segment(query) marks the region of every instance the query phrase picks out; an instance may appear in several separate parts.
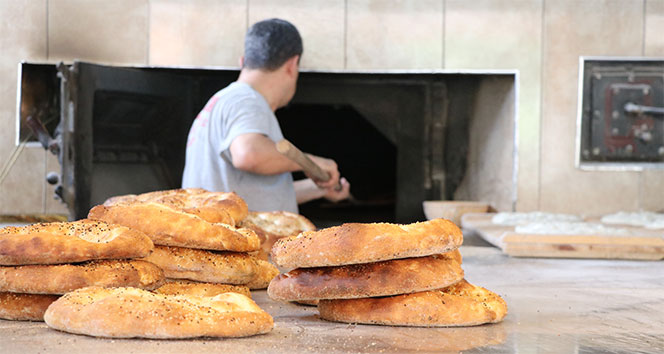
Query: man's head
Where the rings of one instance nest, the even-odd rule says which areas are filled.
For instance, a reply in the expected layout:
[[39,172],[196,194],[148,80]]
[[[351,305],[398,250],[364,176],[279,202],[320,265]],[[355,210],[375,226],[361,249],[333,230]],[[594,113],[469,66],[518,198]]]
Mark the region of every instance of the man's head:
[[278,106],[284,106],[291,100],[295,92],[298,75],[299,61],[303,51],[302,39],[296,27],[284,20],[278,19],[269,19],[254,23],[246,33],[244,55],[241,62],[243,72],[250,71],[262,72],[262,75],[277,78],[273,81],[279,88]]
[[256,23],[250,27],[246,35],[245,40],[244,59],[243,66],[249,69],[260,69],[266,71],[274,71],[283,65],[287,60],[297,56],[301,56],[303,52],[302,40],[298,31],[295,26],[286,21],[275,18],[261,21]]

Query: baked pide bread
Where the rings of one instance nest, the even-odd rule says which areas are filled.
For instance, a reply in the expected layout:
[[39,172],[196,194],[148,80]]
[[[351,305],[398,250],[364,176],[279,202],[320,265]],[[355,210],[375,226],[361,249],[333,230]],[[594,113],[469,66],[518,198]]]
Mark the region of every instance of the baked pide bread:
[[59,295],[28,294],[0,292],[0,318],[7,320],[34,321],[43,321],[43,315],[49,305],[59,298]]
[[255,259],[245,253],[231,252],[214,252],[202,250],[177,247],[155,246],[155,251],[143,260],[153,263],[162,269],[166,278],[177,279],[185,279],[204,282],[231,284],[245,284],[251,281],[257,275],[257,265]]
[[91,286],[114,287],[125,286],[138,287],[151,290],[161,286],[165,280],[162,270],[154,264],[138,260],[104,260],[73,264],[47,265],[30,265],[6,267],[0,267],[0,291],[5,292],[40,294],[63,294],[79,288]]
[[88,287],[66,294],[49,306],[44,316],[44,320],[49,327],[66,332],[100,337],[123,338],[141,337],[146,338],[189,338],[206,336],[211,337],[240,337],[270,332],[273,326],[273,318],[255,304],[251,299],[243,295],[231,292],[221,294],[211,297],[162,295],[135,288],[112,288]]
[[239,226],[255,231],[261,241],[261,248],[268,255],[273,245],[278,239],[289,236],[296,236],[302,232],[309,231],[315,231],[316,227],[312,222],[302,215],[286,211],[260,212],[251,211],[244,220],[240,222]]
[[236,229],[232,226],[220,223],[210,223],[195,215],[178,210],[163,204],[153,202],[118,204],[111,206],[96,205],[89,213],[89,218],[126,226],[143,232],[152,239],[155,244],[161,245],[216,250],[224,250],[242,252],[247,252],[259,249],[260,241],[254,231],[247,229]]
[[241,285],[221,284],[189,281],[185,280],[167,279],[166,283],[153,291],[156,293],[166,295],[189,295],[205,297],[211,297],[228,292],[232,292],[241,294],[251,298],[251,294],[250,290],[247,286]]
[[264,260],[259,259],[255,259],[256,265],[256,273],[251,281],[246,284],[250,289],[255,290],[262,289],[266,289],[272,280],[279,274],[279,270],[272,264]]
[[321,318],[332,321],[354,323],[402,326],[445,327],[462,326],[468,326],[499,322],[507,315],[507,305],[501,297],[490,291],[462,280],[455,284],[440,290],[422,292],[386,297],[336,300],[320,300],[318,308]]
[[323,299],[346,299],[383,296],[410,293],[443,288],[458,282],[463,279],[464,273],[459,262],[458,249],[447,254],[383,261],[365,264],[358,264],[334,267],[304,268],[294,269],[287,273],[278,275],[270,284],[268,288],[268,294],[273,300],[288,301],[293,301]]
[[0,229],[0,265],[53,264],[88,261],[89,260],[127,258],[143,257],[149,254],[153,248],[153,243],[146,235],[141,232],[124,226],[109,224],[103,221],[84,219],[73,222],[42,223],[19,227],[7,227]]
[[355,223],[345,224],[316,231],[304,232],[297,236],[284,238],[277,241],[272,248],[272,260],[280,267],[289,268],[320,267],[367,263],[393,259],[425,256],[444,253],[459,247],[463,240],[463,236],[459,228],[449,220],[443,219],[433,219],[433,220],[405,225],[382,223],[365,224]]
[[198,188],[190,188],[186,189],[179,189],[158,191],[134,195],[133,194],[113,197],[105,201],[103,205],[108,206],[137,202],[155,202],[164,204],[181,209],[186,212],[195,214],[209,222],[221,222],[229,224],[236,224],[247,216],[248,210],[246,202],[234,192],[210,192],[206,190]]

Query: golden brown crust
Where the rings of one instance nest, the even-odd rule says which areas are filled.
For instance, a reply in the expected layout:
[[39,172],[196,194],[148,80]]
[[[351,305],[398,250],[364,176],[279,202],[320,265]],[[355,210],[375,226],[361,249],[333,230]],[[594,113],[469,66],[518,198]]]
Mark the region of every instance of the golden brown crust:
[[255,275],[253,279],[246,284],[250,289],[255,290],[262,289],[266,289],[272,280],[279,274],[279,270],[272,264],[267,261],[259,259],[255,259],[257,270]]
[[159,203],[148,202],[138,203],[120,204],[108,207],[99,205],[93,208],[89,213],[90,219],[102,220],[112,223],[123,225],[143,232],[152,239],[155,244],[170,246],[243,252],[258,250],[261,242],[253,231],[246,229],[236,229],[228,225],[217,223],[210,223],[192,214],[180,211]]
[[403,225],[380,223],[366,224],[352,223],[311,232],[305,232],[295,237],[282,238],[275,243],[272,249],[272,259],[278,266],[286,268],[319,267],[366,263],[403,258],[418,257],[448,252],[459,247],[463,240],[463,236],[458,227],[448,220],[442,219],[434,219],[429,221]]
[[322,299],[346,299],[372,297],[410,293],[443,288],[458,282],[463,279],[464,273],[456,255],[458,250],[446,254],[384,261],[374,263],[350,265],[334,267],[306,268],[298,268],[287,273],[278,275],[270,284],[268,288],[268,294],[272,299],[282,301],[292,301]]
[[59,298],[59,295],[27,294],[3,292],[0,295],[0,318],[7,320],[36,321],[43,321],[43,315],[49,305]]
[[240,226],[246,228],[253,230],[257,235],[261,241],[261,247],[266,254],[266,258],[275,242],[281,238],[289,236],[296,236],[302,232],[309,231],[316,231],[315,225],[304,216],[286,211],[260,212],[251,211],[245,219],[241,221]]
[[234,192],[210,192],[206,190],[198,188],[181,189],[165,190],[145,193],[137,195],[129,194],[131,195],[118,196],[110,198],[104,202],[103,206],[111,206],[124,203],[147,202],[155,202],[164,204],[196,215],[209,222],[216,223],[220,222],[228,224],[236,224],[247,216],[248,210],[246,202]]
[[109,288],[89,287],[66,294],[49,306],[43,318],[49,327],[67,332],[101,337],[124,338],[140,337],[147,338],[189,338],[205,336],[214,337],[240,337],[270,332],[273,326],[273,318],[261,309],[250,299],[243,295],[230,292],[211,297],[161,295],[134,288]]
[[220,284],[216,283],[198,282],[176,279],[167,279],[166,283],[153,291],[156,293],[166,295],[189,295],[205,297],[211,297],[228,292],[233,292],[241,294],[251,298],[251,294],[250,289],[246,286],[242,285]]
[[164,281],[164,275],[160,268],[151,263],[138,260],[105,260],[103,261],[94,261],[78,264],[46,265],[30,265],[10,267],[0,267],[0,291],[20,293],[45,294],[63,294],[73,290],[89,286],[115,287],[124,286],[138,287],[152,290],[162,285]]
[[202,250],[176,247],[156,246],[154,252],[142,259],[155,264],[163,270],[166,277],[173,279],[186,279],[205,282],[233,284],[246,284],[254,278],[257,272],[256,260],[245,253],[229,252],[213,252]]
[[108,224],[102,221],[84,219],[73,222],[42,223],[19,227],[6,227],[0,230],[0,265],[55,264],[87,261],[88,260],[144,257],[153,250],[153,242],[142,232],[119,225]]
[[336,300],[320,300],[318,307],[321,318],[332,321],[355,323],[403,326],[444,327],[463,326],[469,326],[502,321],[507,313],[507,305],[501,297],[486,289],[468,283],[463,280],[451,286],[440,290],[385,297]]

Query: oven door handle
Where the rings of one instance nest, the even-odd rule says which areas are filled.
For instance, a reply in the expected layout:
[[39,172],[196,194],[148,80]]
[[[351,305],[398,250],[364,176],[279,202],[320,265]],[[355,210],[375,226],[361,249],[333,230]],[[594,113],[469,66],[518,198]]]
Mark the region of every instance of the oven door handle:
[[631,102],[627,102],[624,107],[625,112],[633,114],[641,114],[646,113],[660,115],[664,115],[664,107],[647,106],[635,104]]

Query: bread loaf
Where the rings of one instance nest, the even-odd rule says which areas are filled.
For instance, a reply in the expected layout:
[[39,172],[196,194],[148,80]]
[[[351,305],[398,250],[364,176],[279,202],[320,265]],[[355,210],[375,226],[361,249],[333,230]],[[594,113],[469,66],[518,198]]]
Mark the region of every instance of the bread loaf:
[[273,318],[261,309],[249,298],[243,295],[230,292],[211,297],[161,295],[134,288],[111,288],[90,287],[77,290],[65,295],[50,305],[44,316],[44,320],[49,327],[66,332],[102,337],[121,338],[141,337],[146,338],[189,338],[205,336],[212,337],[241,337],[270,332],[273,326]]
[[354,323],[390,325],[399,326],[447,327],[460,326],[469,326],[502,321],[507,313],[507,306],[503,299],[495,293],[462,280],[456,284],[440,290],[421,292],[387,297],[332,300],[320,300],[318,307],[321,318],[332,321]]
[[306,268],[298,268],[287,273],[278,275],[270,284],[268,288],[268,294],[273,300],[288,301],[294,301],[324,299],[345,299],[384,296],[417,292],[442,288],[453,284],[463,279],[464,273],[459,262],[458,249],[447,254],[383,261],[374,263],[350,265],[334,267]]
[[318,231],[304,232],[297,236],[284,238],[277,241],[272,248],[272,259],[278,266],[286,268],[320,267],[367,263],[393,259],[425,256],[443,253],[456,249],[462,244],[463,236],[458,227],[448,220],[442,219],[435,219],[431,221],[402,225],[383,223],[364,224],[354,223],[323,229]]
[[248,229],[236,229],[228,225],[219,223],[210,223],[195,215],[178,210],[165,205],[153,202],[118,204],[111,206],[95,206],[89,213],[89,218],[122,225],[144,232],[155,244],[160,245],[215,250],[224,250],[242,252],[247,252],[259,249],[260,241],[254,232]]
[[49,305],[60,297],[56,295],[26,294],[5,292],[1,292],[0,295],[0,318],[7,320],[36,321],[43,321],[43,315]]
[[151,290],[161,286],[164,281],[164,275],[160,268],[151,263],[138,260],[104,260],[73,264],[47,265],[30,265],[7,267],[0,267],[0,291],[5,292],[40,294],[63,294],[73,290],[89,286],[116,287],[126,286],[137,287]]
[[279,270],[275,266],[268,262],[264,260],[259,259],[255,259],[256,265],[256,273],[252,279],[246,284],[250,289],[255,290],[262,289],[266,289],[272,280],[279,274]]
[[102,221],[85,219],[73,222],[42,223],[19,227],[6,227],[0,230],[0,265],[54,264],[86,261],[90,260],[143,257],[153,250],[153,242],[144,233],[123,226],[110,224]]
[[214,252],[202,250],[176,247],[156,246],[154,252],[142,260],[153,263],[163,270],[166,278],[177,279],[187,279],[196,281],[229,284],[245,284],[251,281],[257,275],[257,265],[255,259],[245,253],[229,252]]
[[250,290],[247,286],[241,285],[222,284],[199,282],[175,279],[167,279],[166,283],[153,291],[156,293],[166,295],[189,295],[207,297],[211,297],[228,292],[233,292],[241,294],[251,298]]

